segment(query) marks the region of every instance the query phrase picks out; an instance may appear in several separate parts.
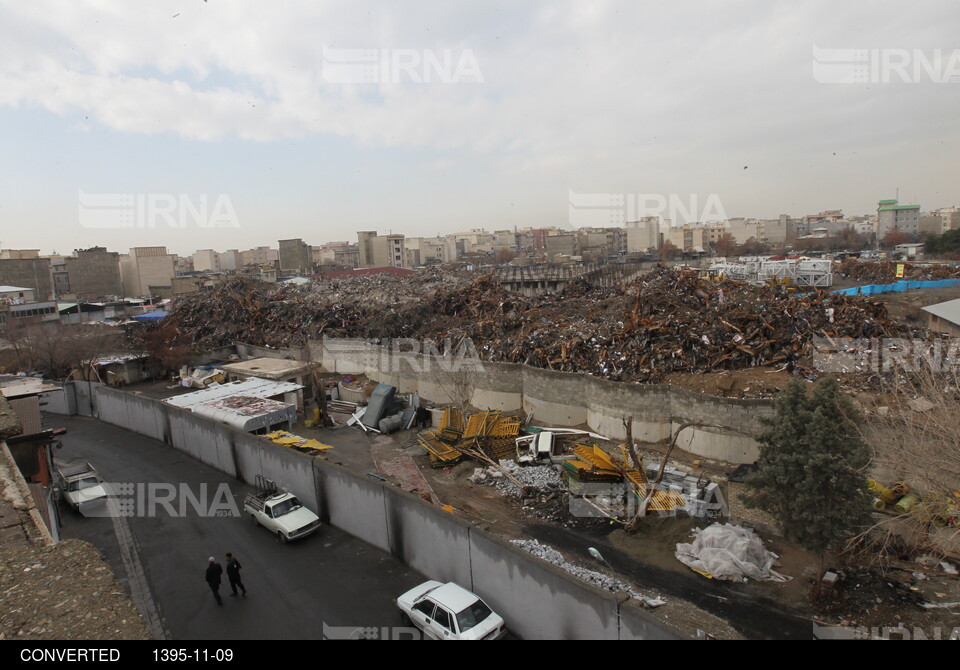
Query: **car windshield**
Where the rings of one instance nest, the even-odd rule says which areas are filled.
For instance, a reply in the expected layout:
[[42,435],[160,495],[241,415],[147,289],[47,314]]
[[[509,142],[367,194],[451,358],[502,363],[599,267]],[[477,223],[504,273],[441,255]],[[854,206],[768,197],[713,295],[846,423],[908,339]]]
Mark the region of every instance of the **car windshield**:
[[302,506],[299,500],[295,497],[292,497],[275,505],[272,508],[274,518],[282,516],[300,508]]
[[92,476],[70,482],[68,486],[68,491],[75,492],[98,486],[100,483],[98,479]]
[[459,625],[460,632],[463,633],[479,624],[491,615],[493,611],[481,600],[479,599],[463,610],[457,613],[456,617]]

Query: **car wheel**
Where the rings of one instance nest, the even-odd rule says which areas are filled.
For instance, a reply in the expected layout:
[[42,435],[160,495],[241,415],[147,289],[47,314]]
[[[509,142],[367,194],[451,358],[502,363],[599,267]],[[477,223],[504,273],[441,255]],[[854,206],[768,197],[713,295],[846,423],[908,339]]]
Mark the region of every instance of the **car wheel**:
[[400,615],[400,619],[402,626],[407,627],[412,627],[412,622],[410,618],[407,613],[401,610]]
[[284,535],[282,531],[278,531],[277,536],[278,534],[278,539],[281,544],[286,544],[288,541],[287,537]]
[[255,526],[259,526],[259,522],[257,517],[255,514],[251,514],[250,517],[253,522]]

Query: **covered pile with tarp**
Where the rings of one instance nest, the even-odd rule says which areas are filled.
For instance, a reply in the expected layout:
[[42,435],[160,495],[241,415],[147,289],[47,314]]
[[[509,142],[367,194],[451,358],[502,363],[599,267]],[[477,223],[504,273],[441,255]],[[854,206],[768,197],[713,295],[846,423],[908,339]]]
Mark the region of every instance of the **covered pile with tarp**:
[[771,569],[777,564],[778,556],[765,549],[762,542],[753,530],[728,524],[714,524],[704,529],[694,529],[695,538],[692,543],[687,544],[677,543],[675,555],[681,562],[705,577],[733,581],[743,581],[747,579],[784,582],[791,579]]

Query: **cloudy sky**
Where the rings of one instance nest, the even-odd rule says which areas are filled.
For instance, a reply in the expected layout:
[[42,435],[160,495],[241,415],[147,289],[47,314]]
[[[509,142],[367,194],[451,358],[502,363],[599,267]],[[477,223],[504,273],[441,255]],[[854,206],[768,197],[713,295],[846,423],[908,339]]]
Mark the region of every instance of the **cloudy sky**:
[[297,236],[313,244],[355,239],[357,229],[425,235],[482,227],[492,229],[596,222],[596,209],[613,220],[634,202],[680,219],[713,215],[771,217],[841,208],[848,214],[875,212],[877,199],[899,196],[927,209],[960,203],[960,15],[953,1],[773,2],[769,0],[552,2],[247,2],[235,0],[98,0],[0,1],[0,247],[67,251],[99,244],[121,252],[131,246],[164,245],[183,255],[201,248],[247,248]]

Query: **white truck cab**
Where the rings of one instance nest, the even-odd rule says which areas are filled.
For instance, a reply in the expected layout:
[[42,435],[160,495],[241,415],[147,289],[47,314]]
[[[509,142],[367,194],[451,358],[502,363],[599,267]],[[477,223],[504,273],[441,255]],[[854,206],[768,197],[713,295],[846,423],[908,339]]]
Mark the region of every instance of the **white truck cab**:
[[57,470],[58,482],[63,499],[75,510],[79,510],[85,506],[105,502],[108,496],[101,478],[95,469],[88,462],[62,465]]
[[257,475],[257,492],[248,495],[244,502],[244,511],[251,516],[255,523],[268,529],[284,543],[307,536],[320,528],[320,521],[316,514],[304,506],[296,496],[288,492],[280,490],[273,481]]

